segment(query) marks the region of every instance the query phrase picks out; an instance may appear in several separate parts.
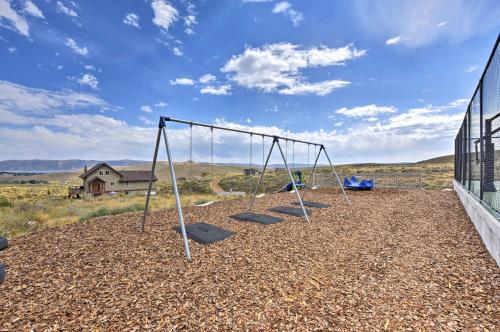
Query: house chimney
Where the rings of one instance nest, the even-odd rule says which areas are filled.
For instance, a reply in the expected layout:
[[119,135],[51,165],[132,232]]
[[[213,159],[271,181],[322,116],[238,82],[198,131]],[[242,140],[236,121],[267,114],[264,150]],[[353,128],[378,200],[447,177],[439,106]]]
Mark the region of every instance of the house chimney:
[[88,172],[87,171],[87,165],[85,165],[84,168],[84,173]]

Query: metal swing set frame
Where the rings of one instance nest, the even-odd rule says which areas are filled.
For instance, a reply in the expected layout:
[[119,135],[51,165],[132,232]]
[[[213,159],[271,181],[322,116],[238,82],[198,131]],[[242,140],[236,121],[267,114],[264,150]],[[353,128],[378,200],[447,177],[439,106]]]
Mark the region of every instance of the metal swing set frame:
[[[339,178],[334,166],[323,144],[311,142],[285,137],[243,130],[177,119],[170,117],[160,116],[156,142],[155,147],[144,212],[141,221],[140,229],[144,233],[154,176],[161,138],[163,136],[165,145],[172,184],[172,187],[175,198],[180,228],[183,239],[185,254],[188,260],[191,260],[191,256],[179,191],[178,189],[173,160],[169,141],[166,128],[166,123],[171,122],[189,125],[191,129],[195,126],[210,128],[212,133],[211,137],[212,141],[212,169],[213,167],[213,129],[225,131],[247,134],[252,138],[254,136],[261,136],[263,140],[267,137],[273,139],[258,182],[252,197],[248,210],[250,212],[254,204],[258,191],[262,184],[263,180],[274,146],[277,146],[299,202],[305,219],[309,222],[309,217],[304,206],[303,202],[306,191],[309,185],[321,154],[323,152],[337,180],[343,195],[350,206],[350,201]],[[280,143],[280,140],[287,142],[308,144],[308,164],[309,162],[309,148],[312,144],[315,148],[319,147],[312,170],[309,176],[301,195],[298,190],[287,160],[288,152],[286,158]],[[264,142],[263,144],[263,156],[264,154]],[[252,154],[252,147],[249,154]],[[192,149],[191,142],[190,143],[190,149]],[[295,159],[293,156],[293,164]]]

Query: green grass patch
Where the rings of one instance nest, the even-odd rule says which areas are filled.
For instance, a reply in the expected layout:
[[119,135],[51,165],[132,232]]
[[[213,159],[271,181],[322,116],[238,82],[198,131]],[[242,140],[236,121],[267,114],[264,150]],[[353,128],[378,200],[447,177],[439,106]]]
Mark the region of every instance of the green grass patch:
[[103,207],[98,209],[90,212],[81,216],[79,220],[82,221],[87,220],[93,218],[106,216],[122,214],[124,213],[141,211],[145,208],[143,204],[137,204],[139,203],[131,205],[124,207],[113,208]]

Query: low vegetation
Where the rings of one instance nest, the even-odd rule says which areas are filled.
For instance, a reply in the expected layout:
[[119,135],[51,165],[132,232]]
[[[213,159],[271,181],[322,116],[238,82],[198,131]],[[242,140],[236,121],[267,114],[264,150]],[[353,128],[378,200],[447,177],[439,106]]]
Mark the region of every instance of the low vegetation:
[[[124,195],[104,196],[93,198],[71,199],[67,198],[68,186],[81,185],[78,173],[65,173],[36,174],[32,176],[10,176],[8,182],[23,181],[24,184],[0,183],[0,236],[12,237],[43,228],[68,224],[95,217],[143,210],[145,199],[144,195]],[[184,205],[191,204],[199,205],[211,201],[221,200],[222,198],[213,194],[212,187],[217,191],[240,191],[248,193],[256,187],[260,175],[248,176],[242,175],[242,166],[214,166],[214,176],[216,180],[212,184],[211,167],[207,164],[191,164],[193,178],[189,179],[189,163],[179,163],[177,167],[178,183]],[[452,159],[448,156],[411,164],[373,164],[341,165],[337,167],[339,174],[351,175],[377,173],[421,173],[423,188],[432,189],[451,188],[453,173]],[[160,181],[157,185],[157,194],[151,197],[151,210],[171,208],[175,205],[171,184],[168,180],[166,165],[160,164],[158,173]],[[290,180],[284,169],[274,169],[266,173],[260,192],[277,192]],[[308,178],[309,172],[305,171],[303,177],[304,182]],[[318,171],[330,172],[327,168],[321,167]],[[148,165],[143,165],[142,169],[146,169]]]

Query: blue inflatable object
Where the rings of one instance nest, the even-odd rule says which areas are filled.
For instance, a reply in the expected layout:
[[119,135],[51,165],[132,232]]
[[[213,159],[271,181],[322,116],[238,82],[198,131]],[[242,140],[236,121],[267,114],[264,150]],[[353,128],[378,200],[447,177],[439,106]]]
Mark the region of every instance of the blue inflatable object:
[[373,180],[368,180],[364,179],[360,181],[359,181],[353,176],[352,175],[350,180],[346,176],[344,179],[344,187],[348,188],[349,189],[368,190],[373,189],[374,185]]
[[[298,180],[295,181],[296,188],[298,189],[302,189],[305,187],[305,183],[302,182],[302,171],[298,170],[298,171],[293,172],[293,175],[297,175],[298,176]],[[293,184],[294,183],[290,182],[283,186],[281,191],[288,191],[288,192],[293,190]]]

